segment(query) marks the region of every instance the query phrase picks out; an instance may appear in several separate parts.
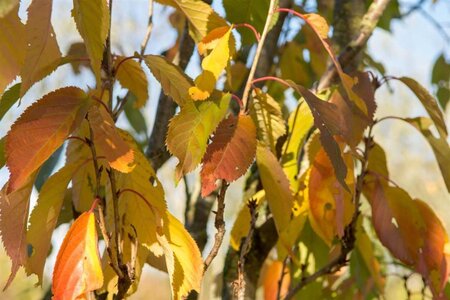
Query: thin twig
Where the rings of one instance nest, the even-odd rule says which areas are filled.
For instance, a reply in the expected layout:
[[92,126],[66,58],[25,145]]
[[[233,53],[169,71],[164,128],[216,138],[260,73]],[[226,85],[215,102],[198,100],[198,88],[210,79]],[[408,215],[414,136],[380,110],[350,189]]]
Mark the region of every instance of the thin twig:
[[149,0],[148,20],[147,30],[144,38],[141,44],[140,55],[140,59],[138,60],[142,61],[142,58],[144,54],[150,38],[152,32],[153,26],[153,16],[154,2],[153,0]]
[[245,287],[246,285],[244,276],[245,258],[251,247],[251,243],[253,236],[254,231],[256,227],[256,223],[258,215],[257,210],[257,201],[253,199],[250,199],[247,205],[249,209],[251,217],[250,223],[250,227],[246,237],[242,245],[238,262],[238,277],[235,284],[235,295],[237,295],[238,300],[243,300],[245,297]]
[[248,106],[248,100],[253,80],[256,70],[261,53],[263,48],[264,42],[269,31],[275,9],[276,4],[277,0],[270,0],[270,3],[268,13],[263,31],[260,39],[258,43],[255,55],[244,90],[242,99],[243,105],[243,110],[246,111]]
[[[338,58],[340,65],[344,67],[348,65],[353,59],[364,47],[372,34],[378,23],[384,11],[391,0],[379,0],[377,1],[373,1],[369,8],[367,12],[363,17],[360,30],[359,35],[354,38],[349,44],[341,53]],[[331,65],[323,76],[322,76],[317,88],[319,91],[330,86],[334,79],[337,74],[336,66]]]
[[450,44],[450,36],[441,24],[431,15],[424,9],[421,7],[418,8],[420,14],[434,26],[436,30],[440,33],[442,37],[446,42],[448,44]]
[[218,206],[215,219],[215,227],[217,231],[215,235],[215,241],[213,246],[210,252],[204,262],[204,273],[206,271],[214,259],[217,255],[223,240],[225,233],[224,211],[225,207],[225,196],[228,185],[225,180],[222,180],[222,185],[219,193],[217,197],[217,204]]
[[185,219],[185,224],[189,223],[188,222],[191,205],[191,200],[192,196],[188,186],[187,177],[185,174],[183,177],[185,188],[186,203],[184,215]]
[[284,260],[283,261],[280,277],[280,278],[278,281],[277,291],[276,300],[281,299],[281,293],[283,281],[286,274],[287,273],[285,269],[286,269],[288,258],[289,260],[289,256],[286,256]]

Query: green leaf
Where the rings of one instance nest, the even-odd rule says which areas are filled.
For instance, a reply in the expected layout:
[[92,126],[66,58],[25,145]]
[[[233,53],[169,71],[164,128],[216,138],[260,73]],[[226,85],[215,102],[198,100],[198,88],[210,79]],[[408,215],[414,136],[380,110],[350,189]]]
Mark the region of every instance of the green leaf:
[[432,123],[431,119],[423,117],[419,117],[415,118],[407,118],[403,120],[416,128],[427,140],[431,147],[433,151],[439,166],[442,175],[448,191],[450,192],[450,147],[445,137],[441,135],[439,138],[435,137],[431,131],[430,128],[433,123]]
[[199,42],[207,33],[216,28],[224,26],[228,26],[227,25],[226,21],[222,18],[212,9],[210,5],[202,1],[196,0],[159,0],[157,1],[163,4],[172,6],[180,10],[186,17],[189,22],[191,35],[196,42]]
[[201,172],[202,191],[201,192],[203,198],[216,189],[216,180],[221,179],[225,180],[229,183],[234,181],[246,173],[254,159],[256,148],[256,128],[250,116],[246,115],[240,115],[236,117],[232,115],[222,121],[215,132],[211,142],[208,146],[202,162],[203,166]]
[[53,152],[61,146],[70,133],[78,127],[85,116],[90,103],[89,99],[83,91],[74,87],[66,87],[47,94],[28,108],[12,126],[7,135],[6,142],[6,152],[7,164],[10,171],[10,183],[8,187],[8,193],[18,189],[22,184],[26,182],[28,177],[35,171],[50,157]]
[[426,89],[413,79],[406,77],[397,78],[410,88],[421,102],[424,107],[433,121],[437,129],[442,137],[447,137],[448,134],[444,118],[442,112],[439,107],[436,100]]
[[266,198],[273,216],[278,233],[282,233],[289,225],[294,199],[289,186],[289,182],[282,168],[277,159],[269,149],[262,145],[257,145],[256,159],[263,187],[266,193]]
[[62,153],[63,147],[64,146],[60,146],[49,158],[42,166],[39,171],[38,173],[34,184],[37,190],[40,191],[43,185],[47,180],[52,173]]
[[[255,27],[256,31],[260,33],[262,32],[266,21],[270,5],[270,0],[245,0],[241,1],[229,0],[224,0],[223,5],[227,16],[227,20],[235,24],[247,23]],[[243,44],[247,45],[256,42],[254,35],[248,28],[241,28],[243,29],[238,29],[243,39]],[[275,25],[278,19],[278,12],[273,17],[270,29]]]
[[18,16],[18,10],[19,6],[18,5],[13,9],[11,9],[5,17],[0,18],[0,64],[1,68],[0,79],[0,92],[3,92],[4,88],[19,75],[20,70],[22,67],[24,62],[26,50],[26,45],[25,25],[20,20]]
[[199,102],[186,102],[177,115],[170,121],[166,142],[167,147],[170,152],[179,159],[179,164],[177,165],[176,176],[178,180],[185,174],[193,170],[201,161],[205,153],[209,137],[213,132],[224,117],[227,111],[231,97],[230,94],[222,94],[220,99],[214,100],[207,100]]
[[188,92],[189,88],[194,85],[193,81],[177,66],[165,59],[164,57],[155,55],[147,55],[143,57],[146,64],[149,68],[152,73],[155,77],[160,83],[163,90],[165,94],[170,96],[179,106],[183,106],[189,97]]
[[126,59],[126,57],[118,56],[116,61],[115,68],[120,65],[116,75],[116,78],[124,88],[128,89],[131,92],[136,96],[136,100],[134,103],[136,108],[140,108],[144,106],[147,101],[149,97],[148,92],[148,83],[147,78],[144,72],[140,63],[132,59]]
[[39,280],[39,284],[42,284],[44,266],[51,246],[51,237],[56,226],[65,196],[67,187],[74,173],[90,160],[83,162],[80,161],[76,163],[66,165],[48,179],[43,186],[39,194],[37,203],[32,212],[30,218],[30,224],[27,233],[28,260],[26,268],[28,275],[33,273],[37,275]]
[[273,153],[277,152],[275,148],[278,139],[286,133],[286,125],[283,118],[280,105],[268,94],[263,92],[259,89],[254,89],[252,96],[253,96],[250,108],[250,113],[257,126],[258,140],[267,146],[269,146]]
[[103,57],[103,52],[106,39],[107,38],[110,21],[109,11],[106,0],[93,0],[89,1],[79,0],[74,0],[74,7],[72,11],[72,15],[75,21],[78,30],[85,43],[87,51],[89,55],[91,66],[96,78],[97,83],[100,85],[101,81],[101,65]]
[[53,71],[59,64],[61,53],[59,49],[51,22],[52,6],[53,0],[33,0],[28,9],[28,20],[25,28],[25,32],[27,40],[27,49],[24,64],[21,70],[22,83],[20,95],[24,95],[29,88],[36,82],[42,79]]
[[20,97],[20,93],[21,85],[20,83],[17,83],[4,92],[0,100],[0,121],[4,116],[14,104],[18,101]]
[[129,122],[132,128],[139,134],[145,134],[145,136],[147,136],[148,128],[147,130],[147,125],[144,117],[142,113],[139,109],[135,107],[136,95],[135,97],[133,93],[128,93],[126,102],[124,108],[125,115]]

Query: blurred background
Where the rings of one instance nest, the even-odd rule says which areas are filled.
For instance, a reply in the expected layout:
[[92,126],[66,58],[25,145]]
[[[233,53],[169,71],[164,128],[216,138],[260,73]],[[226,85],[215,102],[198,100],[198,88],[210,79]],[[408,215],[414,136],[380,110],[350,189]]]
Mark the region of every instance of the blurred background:
[[[387,12],[392,19],[381,28],[377,28],[369,42],[367,51],[380,67],[374,73],[384,70],[385,75],[412,77],[442,99],[449,99],[450,73],[450,0],[431,1],[399,0]],[[435,210],[449,231],[450,229],[450,200],[433,154],[430,147],[414,128],[394,120],[388,120],[375,127],[375,139],[387,152],[389,168],[393,181],[409,191],[411,196],[427,201]],[[112,26],[112,40],[113,52],[128,56],[139,50],[147,25],[148,0],[114,0]],[[21,105],[10,110],[0,122],[0,138],[5,135],[13,122],[25,108],[45,94],[59,87],[72,85],[81,87],[94,86],[94,77],[88,69],[82,67],[76,75],[70,65],[64,65],[41,82],[33,86],[22,100]],[[427,115],[412,93],[398,82],[390,85],[384,85],[377,91],[378,117],[393,115],[408,117]],[[43,288],[33,287],[37,280],[34,276],[27,278],[22,270],[6,292],[0,292],[0,299],[42,299],[49,285],[56,253],[68,226],[60,226],[54,233],[54,247],[46,266],[46,278]],[[61,51],[65,55],[72,44],[81,40],[71,16],[72,0],[55,0],[52,21]],[[177,33],[167,20],[174,10],[155,3],[154,28],[146,53],[159,54],[173,46]],[[180,220],[184,220],[185,196],[184,184],[174,186],[172,179],[176,161],[172,159],[157,173],[164,186],[169,209]],[[171,299],[167,275],[147,267],[142,278],[138,291],[130,299]],[[200,299],[215,299],[216,286],[215,282],[222,269],[229,238],[227,234],[220,255],[208,271]],[[160,90],[159,85],[148,71],[150,98],[142,112],[148,129],[146,134],[140,134],[143,140],[150,134]],[[227,233],[229,233],[242,201],[241,193],[242,179],[232,184],[226,200],[227,206],[226,211]],[[386,299],[404,299],[406,295],[402,284],[393,278],[387,282]],[[10,261],[0,246],[0,287],[4,284],[9,275]],[[198,55],[194,55],[186,71],[192,78],[200,73]],[[24,23],[27,17],[26,10],[31,0],[22,0],[19,14]],[[316,1],[305,1],[305,11],[317,12]],[[9,177],[7,168],[1,168],[0,173],[0,186],[4,184]],[[128,121],[122,116],[118,123],[119,127],[132,130]],[[213,6],[222,16],[224,12],[221,1],[215,0]],[[188,176],[188,183],[193,189],[196,172]],[[450,105],[446,105],[447,126],[450,119]],[[56,170],[65,162],[62,154],[57,163]],[[213,225],[210,221],[208,230],[211,236],[214,232]],[[291,22],[292,27],[298,27],[301,23]],[[118,96],[126,93],[117,88]],[[37,194],[36,189],[32,195],[35,202]],[[211,245],[207,244],[205,251],[209,251]],[[420,8],[415,7],[420,2]]]

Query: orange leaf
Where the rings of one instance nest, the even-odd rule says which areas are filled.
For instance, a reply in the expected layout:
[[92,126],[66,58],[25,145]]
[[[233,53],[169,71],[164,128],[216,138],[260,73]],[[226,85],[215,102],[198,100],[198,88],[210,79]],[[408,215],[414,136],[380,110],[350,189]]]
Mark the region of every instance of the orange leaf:
[[223,120],[219,125],[209,146],[203,160],[203,167],[201,172],[202,184],[202,196],[204,197],[210,194],[216,187],[215,180],[223,179],[230,183],[242,176],[247,170],[254,158],[256,149],[256,128],[250,116],[246,115],[241,115],[237,117],[230,115],[227,119]]
[[[279,281],[281,278],[283,263],[279,261],[274,261],[267,269],[264,273],[264,300],[276,300],[278,292],[279,286]],[[289,289],[291,279],[290,276],[289,270],[286,266],[283,271],[284,273],[283,280],[280,289],[279,294],[282,299],[287,293]]]
[[98,239],[96,230],[94,213],[91,210],[80,215],[77,220],[73,223],[65,237],[58,254],[53,274],[52,287],[52,291],[55,299],[85,299],[86,294],[103,286],[103,276],[98,249]]
[[94,143],[99,149],[100,155],[104,155],[108,161],[111,167],[121,172],[128,173],[132,171],[134,167],[132,164],[134,160],[134,152],[120,136],[117,131],[113,120],[109,114],[104,109],[94,105],[89,111],[89,121],[94,134]]
[[[310,174],[308,187],[310,211],[309,217],[312,226],[316,233],[330,246],[336,234],[341,238],[344,234],[344,228],[351,220],[353,214],[354,208],[351,194],[345,190],[339,183],[334,174],[332,165],[323,148],[322,148],[316,156],[313,162]],[[353,176],[353,164],[351,155],[345,155],[344,158],[349,172],[347,173],[346,182],[351,189],[354,181]]]
[[13,125],[6,138],[6,156],[7,164],[11,174],[10,181],[7,192],[10,193],[21,187],[27,180],[30,175],[45,162],[56,149],[61,146],[70,133],[80,124],[86,113],[89,102],[85,93],[80,89],[73,87],[67,87],[55,91],[46,95],[40,100],[27,109]]

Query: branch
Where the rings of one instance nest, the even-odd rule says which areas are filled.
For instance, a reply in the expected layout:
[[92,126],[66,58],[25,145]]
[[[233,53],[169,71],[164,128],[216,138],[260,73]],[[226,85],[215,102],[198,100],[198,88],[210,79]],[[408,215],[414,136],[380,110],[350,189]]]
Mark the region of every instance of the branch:
[[259,41],[257,47],[255,55],[244,90],[242,99],[243,105],[243,110],[245,111],[247,110],[249,94],[251,89],[253,79],[255,75],[256,70],[262,51],[265,40],[269,31],[276,5],[276,0],[270,0],[269,9],[264,28]]
[[[372,2],[367,12],[364,16],[362,20],[360,29],[358,34],[347,46],[341,53],[338,58],[339,63],[343,67],[348,66],[357,55],[365,46],[368,40],[372,34],[378,23],[384,11],[391,0],[380,0]],[[318,85],[318,90],[321,90],[331,85],[335,78],[337,74],[337,72],[333,64],[326,72],[322,77]]]
[[213,246],[210,252],[204,262],[204,273],[206,271],[214,259],[217,255],[223,240],[224,235],[226,231],[225,229],[224,214],[225,204],[224,199],[225,201],[225,195],[228,187],[228,183],[224,180],[222,180],[222,185],[219,194],[217,198],[217,202],[218,206],[215,219],[215,227],[217,231],[215,235],[215,241]]

